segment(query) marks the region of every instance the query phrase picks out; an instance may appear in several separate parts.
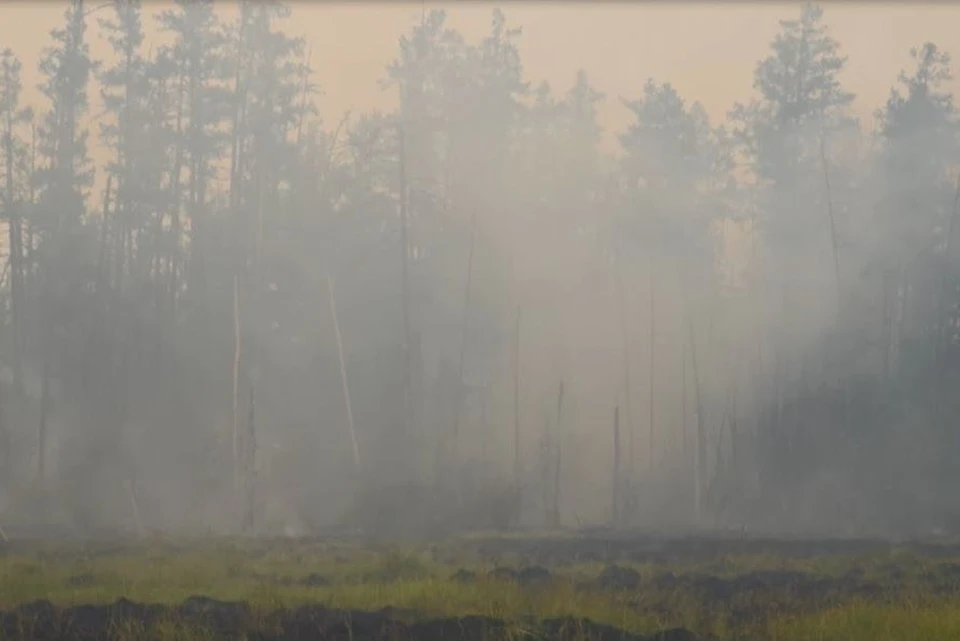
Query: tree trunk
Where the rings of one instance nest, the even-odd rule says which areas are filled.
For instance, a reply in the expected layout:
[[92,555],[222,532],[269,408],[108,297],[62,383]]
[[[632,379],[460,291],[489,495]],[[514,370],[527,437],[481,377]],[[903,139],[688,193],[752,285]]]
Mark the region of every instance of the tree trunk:
[[464,307],[463,305],[459,354],[458,377],[458,390],[453,429],[449,452],[450,458],[449,465],[455,465],[459,455],[458,442],[465,387],[464,374],[465,358],[469,327],[470,301],[472,284],[477,225],[477,215],[474,211],[471,230],[470,244],[464,294]]
[[615,285],[618,317],[621,335],[621,347],[623,358],[624,407],[627,438],[627,478],[632,481],[634,458],[634,430],[632,416],[632,392],[630,358],[629,339],[624,297],[622,268],[621,263],[622,255],[618,241],[615,240]]
[[620,523],[620,436],[619,413],[619,406],[615,406],[613,429],[613,452],[614,456],[613,469],[612,496],[612,527],[619,527]]
[[249,380],[248,397],[247,436],[245,447],[245,460],[244,464],[245,472],[244,476],[245,482],[245,501],[244,520],[242,526],[242,531],[252,532],[255,525],[255,509],[256,469],[255,465],[257,444],[256,443],[255,416],[255,391],[254,382]]
[[[409,290],[409,258],[407,184],[406,167],[406,139],[404,123],[400,122],[397,127],[399,150],[399,202],[400,224],[401,286],[402,340],[403,374],[403,439],[409,438],[412,426],[411,413],[413,405],[411,397],[411,348]],[[401,94],[401,112],[404,99]]]
[[943,391],[945,361],[943,352],[946,346],[946,328],[950,324],[945,314],[946,301],[951,262],[950,260],[953,246],[953,239],[960,214],[960,175],[958,175],[948,228],[938,287],[937,300],[937,333],[935,347],[934,362],[936,367],[939,392],[936,396],[937,410],[939,411],[939,399]]
[[700,382],[697,358],[697,348],[691,310],[688,303],[685,311],[688,339],[691,350],[691,359],[696,417],[696,442],[694,462],[694,503],[695,515],[698,523],[702,520],[704,466],[706,459],[706,440]]
[[836,226],[832,198],[831,184],[825,149],[825,139],[821,134],[820,141],[820,156],[825,188],[825,194],[829,226],[834,271],[837,301],[837,306],[836,313],[839,318],[842,299],[841,283]]
[[681,437],[682,457],[685,464],[689,464],[690,458],[687,429],[687,376],[686,372],[687,360],[687,340],[683,338],[682,343],[681,368]]
[[[49,340],[41,347],[43,355],[42,360],[40,405],[40,411],[37,438],[38,457],[37,462],[37,480],[41,485],[44,481],[46,476],[47,428],[50,400],[49,383],[50,357],[50,349]],[[46,333],[48,338],[50,334]]]
[[349,386],[338,317],[332,277],[328,273],[327,277],[328,295],[338,351],[340,374],[350,437],[355,468],[359,478],[361,472],[361,461],[355,429]]
[[521,334],[521,317],[522,307],[518,305],[516,316],[514,356],[514,390],[513,425],[514,430],[513,465],[514,486],[518,492],[521,485],[521,460],[520,437],[520,356]]
[[[22,230],[21,219],[18,205],[15,201],[14,176],[15,159],[13,143],[14,115],[12,105],[6,114],[6,130],[4,134],[6,165],[6,212],[8,219],[10,279],[11,285],[10,308],[12,340],[11,354],[14,390],[17,397],[22,391],[22,329],[21,324],[23,287],[22,244]],[[7,79],[8,87],[11,80]]]
[[239,293],[239,277],[235,274],[233,280],[233,303],[234,347],[232,373],[232,388],[233,392],[232,413],[232,431],[231,435],[233,466],[233,472],[234,490],[239,492],[240,486],[239,436],[238,434],[239,410],[241,346],[242,347]]
[[655,452],[655,362],[656,352],[655,348],[656,334],[656,288],[654,264],[652,258],[650,264],[649,287],[649,357],[648,369],[649,389],[649,407],[648,426],[649,430],[648,455],[648,464],[651,471],[655,466],[656,457]]
[[556,428],[554,441],[555,451],[555,459],[553,485],[553,497],[551,515],[551,527],[555,529],[560,527],[560,488],[562,453],[562,411],[564,395],[564,384],[561,380],[558,391]]

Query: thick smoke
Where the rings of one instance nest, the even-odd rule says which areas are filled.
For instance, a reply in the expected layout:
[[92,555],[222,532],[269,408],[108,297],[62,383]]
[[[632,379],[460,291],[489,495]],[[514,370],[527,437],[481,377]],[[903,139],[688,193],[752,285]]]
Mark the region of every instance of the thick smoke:
[[[486,37],[472,42],[448,26],[443,10],[426,13],[404,35],[380,82],[400,105],[388,113],[349,113],[341,122],[323,122],[315,109],[327,61],[312,61],[308,44],[280,30],[291,11],[276,3],[246,3],[227,16],[207,2],[180,2],[156,16],[157,44],[145,35],[139,1],[92,7],[73,0],[37,71],[44,100],[27,106],[16,51],[0,55],[4,268],[0,404],[3,528],[33,533],[151,532],[309,534],[340,526],[388,536],[464,530],[608,525],[677,531],[731,527],[785,533],[913,534],[951,527],[959,513],[951,496],[958,376],[957,113],[948,90],[950,57],[931,43],[918,47],[870,129],[856,119],[842,79],[846,60],[821,8],[807,4],[785,22],[755,68],[755,91],[718,123],[666,79],[648,79],[622,100],[631,124],[613,133],[598,124],[598,108],[612,100],[574,68],[569,91],[529,79],[520,54],[523,32],[494,10]],[[108,37],[113,56],[91,61],[88,40]]]

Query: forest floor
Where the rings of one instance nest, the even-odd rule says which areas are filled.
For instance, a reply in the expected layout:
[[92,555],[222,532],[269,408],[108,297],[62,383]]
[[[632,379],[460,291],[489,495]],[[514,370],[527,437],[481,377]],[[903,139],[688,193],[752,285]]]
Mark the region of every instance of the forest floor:
[[960,546],[944,544],[895,544],[872,541],[783,541],[730,538],[665,538],[597,532],[590,534],[471,537],[441,543],[399,546],[369,542],[322,540],[185,540],[86,544],[9,542],[0,548],[0,638],[37,640],[229,639],[291,641],[295,639],[469,641],[504,639],[655,639],[677,641],[704,639],[916,641],[960,639]]

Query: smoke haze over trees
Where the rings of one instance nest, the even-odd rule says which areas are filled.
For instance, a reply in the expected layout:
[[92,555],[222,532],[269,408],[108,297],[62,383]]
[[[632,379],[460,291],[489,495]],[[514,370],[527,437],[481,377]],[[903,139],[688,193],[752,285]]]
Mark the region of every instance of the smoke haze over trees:
[[[224,21],[210,2],[181,2],[157,16],[165,43],[149,43],[142,24],[151,5],[119,0],[100,5],[71,0],[39,63],[41,102],[27,104],[18,52],[0,48],[0,297],[0,526],[38,531],[134,531],[304,533],[340,524],[385,533],[601,524],[667,529],[732,526],[793,532],[917,533],[960,526],[955,452],[960,443],[959,117],[950,90],[951,56],[936,44],[919,42],[870,128],[857,119],[841,76],[848,59],[829,30],[829,10],[805,3],[757,58],[754,89],[721,122],[664,78],[639,78],[629,96],[605,96],[583,70],[570,69],[571,89],[562,93],[526,73],[518,45],[524,34],[505,11],[493,11],[485,38],[469,42],[435,9],[409,27],[379,82],[400,104],[391,112],[352,113],[333,123],[317,117],[325,61],[276,26],[292,9],[280,3],[240,2],[235,19]],[[631,118],[605,150],[598,108],[621,99]],[[110,59],[90,59],[90,37],[107,39]]]

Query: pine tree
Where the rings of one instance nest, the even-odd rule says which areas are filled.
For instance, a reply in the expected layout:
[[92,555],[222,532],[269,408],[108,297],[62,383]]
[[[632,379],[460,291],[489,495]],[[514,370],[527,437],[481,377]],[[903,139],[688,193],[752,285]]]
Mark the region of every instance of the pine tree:
[[840,55],[838,43],[829,36],[824,25],[822,8],[808,2],[802,6],[800,19],[781,21],[781,31],[771,45],[772,52],[756,65],[754,86],[760,93],[760,99],[747,107],[738,104],[731,116],[743,125],[740,133],[754,157],[754,167],[759,176],[781,185],[792,184],[804,176],[804,164],[816,163],[817,138],[823,131],[838,128],[849,122],[848,109],[855,96],[842,88],[838,77],[845,67],[846,58]]
[[[47,441],[47,423],[50,411],[50,381],[55,355],[61,356],[66,345],[53,343],[57,322],[66,323],[86,301],[68,295],[82,290],[85,270],[72,268],[84,266],[84,243],[83,243],[86,189],[92,184],[93,170],[87,154],[87,131],[83,128],[82,119],[88,107],[87,92],[91,72],[95,69],[85,38],[86,26],[83,0],[72,0],[65,13],[65,26],[50,32],[56,45],[46,50],[40,62],[40,71],[44,79],[39,88],[51,104],[40,130],[40,152],[48,162],[40,176],[39,216],[42,287],[40,307],[41,327],[41,392],[38,437],[38,477],[42,480],[45,475],[45,460]],[[77,337],[77,331],[66,335]]]
[[180,129],[183,165],[187,171],[186,206],[190,229],[189,257],[187,267],[187,283],[195,293],[195,302],[202,305],[206,297],[207,285],[206,230],[209,225],[210,205],[209,191],[214,173],[214,163],[223,145],[224,137],[220,126],[228,116],[230,107],[228,83],[230,77],[229,68],[225,61],[227,37],[214,12],[212,0],[177,0],[176,7],[156,16],[161,29],[172,34],[175,40],[170,51],[170,58],[178,71],[183,109]]
[[27,147],[21,136],[21,127],[30,119],[30,112],[21,106],[20,96],[22,89],[21,72],[22,66],[11,50],[5,49],[0,54],[0,140],[2,147],[0,158],[3,181],[2,199],[3,215],[7,222],[8,234],[10,301],[10,350],[14,387],[17,394],[22,392],[22,373],[24,302],[23,212],[26,201],[23,186],[29,177],[24,175],[22,160]]
[[898,79],[902,88],[893,88],[884,109],[876,112],[883,141],[881,179],[883,198],[874,229],[883,232],[880,236],[873,234],[869,240],[883,247],[896,247],[898,251],[882,253],[890,259],[881,269],[887,287],[893,286],[891,276],[895,274],[901,296],[906,297],[908,288],[916,298],[936,301],[928,310],[937,310],[935,316],[914,314],[914,322],[920,321],[919,326],[908,327],[899,322],[896,343],[892,348],[897,353],[904,334],[912,329],[915,334],[933,333],[934,357],[938,360],[944,347],[942,329],[952,324],[944,311],[953,305],[944,300],[956,298],[947,291],[946,282],[952,259],[949,254],[956,226],[956,205],[952,204],[956,190],[950,173],[960,156],[960,129],[953,97],[944,87],[952,78],[949,55],[930,42],[910,52],[916,66],[912,73],[902,72]]
[[[280,210],[280,184],[289,179],[291,154],[290,136],[301,115],[297,102],[301,91],[303,71],[301,62],[304,45],[303,39],[290,38],[275,29],[274,22],[289,15],[289,8],[279,3],[243,4],[237,29],[238,49],[235,95],[234,153],[231,162],[231,205],[237,231],[236,264],[234,275],[238,295],[243,301],[236,311],[242,330],[236,364],[235,377],[243,370],[248,408],[248,424],[240,443],[244,461],[236,460],[235,465],[242,467],[247,501],[243,524],[244,530],[254,526],[255,427],[253,423],[253,410],[264,373],[261,351],[267,327],[273,320],[265,318],[263,300],[264,279],[269,277],[268,253],[272,232],[280,227],[265,220],[266,213]],[[239,389],[239,381],[235,381],[234,420],[236,429]]]
[[87,154],[88,133],[81,123],[88,107],[88,84],[95,67],[89,56],[89,46],[85,40],[86,26],[83,0],[72,0],[65,13],[65,27],[52,30],[51,35],[57,44],[45,51],[40,63],[40,71],[44,79],[39,89],[50,102],[50,108],[45,117],[40,133],[40,152],[47,160],[47,167],[41,185],[41,197],[45,202],[46,230],[54,235],[63,228],[68,234],[75,231],[82,222],[86,191],[92,183],[93,169]]
[[114,161],[107,169],[116,178],[117,202],[115,233],[116,287],[122,287],[125,274],[137,269],[134,247],[144,245],[142,236],[139,243],[135,242],[143,223],[134,219],[135,211],[142,206],[143,189],[137,163],[147,156],[145,148],[137,143],[137,139],[147,127],[148,117],[146,110],[146,64],[139,51],[144,39],[141,21],[141,3],[137,0],[113,0],[114,19],[104,18],[99,19],[100,26],[112,48],[116,62],[113,66],[102,68],[98,75],[105,112],[109,118],[99,126],[101,139],[113,149]]

